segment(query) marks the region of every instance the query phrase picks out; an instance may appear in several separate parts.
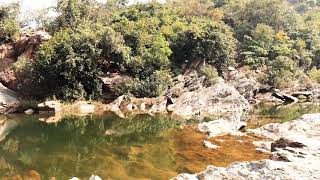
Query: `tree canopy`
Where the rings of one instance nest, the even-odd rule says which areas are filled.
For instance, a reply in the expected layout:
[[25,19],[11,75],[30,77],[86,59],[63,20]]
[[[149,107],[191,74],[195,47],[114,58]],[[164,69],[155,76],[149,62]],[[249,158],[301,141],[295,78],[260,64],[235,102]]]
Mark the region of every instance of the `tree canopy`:
[[[261,70],[266,74],[263,82],[279,87],[289,79],[293,81],[298,80],[301,76],[306,77],[312,69],[313,77],[320,73],[316,72],[320,65],[320,2],[316,0],[192,0],[185,1],[174,0],[163,3],[153,2],[128,5],[128,1],[123,0],[109,1],[105,5],[92,0],[59,0],[56,9],[59,14],[51,23],[45,23],[46,28],[52,32],[53,39],[41,46],[37,53],[35,73],[39,82],[48,88],[49,94],[58,96],[66,99],[95,98],[101,93],[99,76],[115,72],[131,76],[135,81],[126,88],[127,92],[140,96],[157,96],[162,94],[170,85],[171,78],[179,72],[183,71],[183,67],[191,67],[194,62],[201,62],[208,65],[205,72],[215,77],[217,73],[208,71],[217,71],[220,75],[227,66],[247,66],[254,70]],[[9,21],[15,24],[15,11],[9,13],[4,9],[9,7],[1,7],[0,12],[1,23],[0,29],[1,33],[0,40],[5,43],[13,39],[13,33],[4,33],[3,22]],[[75,95],[71,97],[66,92],[76,91]]]

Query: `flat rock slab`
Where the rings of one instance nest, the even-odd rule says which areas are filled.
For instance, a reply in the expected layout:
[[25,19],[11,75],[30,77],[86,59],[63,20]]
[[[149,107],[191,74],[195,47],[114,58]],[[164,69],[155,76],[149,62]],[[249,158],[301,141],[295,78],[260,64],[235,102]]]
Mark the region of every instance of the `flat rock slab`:
[[225,168],[223,167],[208,166],[207,169],[202,172],[195,174],[180,174],[172,180],[221,180],[230,179],[245,180],[249,179],[253,180],[268,179],[302,180],[300,179],[316,180],[320,179],[320,114],[307,114],[297,120],[281,124],[277,123],[269,124],[257,129],[251,130],[254,135],[266,137],[276,142],[255,142],[256,145],[267,151],[271,150],[271,145],[274,151],[270,157],[271,160],[266,160],[247,162],[236,162]]

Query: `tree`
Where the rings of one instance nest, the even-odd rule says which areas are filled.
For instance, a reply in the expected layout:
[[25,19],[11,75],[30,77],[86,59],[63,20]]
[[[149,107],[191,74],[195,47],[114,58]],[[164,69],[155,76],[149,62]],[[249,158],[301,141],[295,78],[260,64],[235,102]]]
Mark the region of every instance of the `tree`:
[[12,4],[8,4],[0,5],[0,44],[5,43],[11,42],[15,41],[17,37],[19,34],[20,29],[20,25],[17,19],[18,14],[20,9],[20,4],[18,3],[10,3]]
[[173,55],[172,57],[173,61],[180,64],[186,62],[191,63],[194,61],[203,61],[216,67],[220,74],[224,68],[230,65],[233,65],[236,54],[237,40],[234,38],[230,28],[223,23],[217,22],[213,22],[209,20],[193,19],[188,29],[180,33],[179,34],[176,42],[172,44]]

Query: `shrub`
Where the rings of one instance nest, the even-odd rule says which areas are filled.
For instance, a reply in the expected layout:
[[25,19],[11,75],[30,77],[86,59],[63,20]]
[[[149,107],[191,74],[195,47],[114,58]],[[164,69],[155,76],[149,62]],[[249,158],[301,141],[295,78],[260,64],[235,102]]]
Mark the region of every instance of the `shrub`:
[[206,78],[206,83],[208,86],[213,85],[218,82],[218,73],[215,67],[210,65],[207,65],[201,68],[201,74],[205,76]]
[[176,41],[171,46],[173,53],[172,59],[177,63],[185,63],[186,61],[190,63],[199,60],[203,60],[208,63],[216,67],[219,72],[222,72],[222,69],[226,67],[234,64],[234,59],[236,54],[236,50],[237,40],[234,38],[230,28],[226,25],[224,23],[218,22],[207,21],[207,20],[195,18],[193,19],[188,28],[188,29],[179,33]]
[[172,83],[172,76],[170,71],[166,70],[158,70],[160,71],[155,71],[150,77],[143,80],[136,79],[133,85],[131,92],[135,95],[139,97],[156,97],[164,94],[168,89]]
[[83,29],[76,32],[69,30],[62,31],[58,33],[48,42],[40,47],[37,54],[37,63],[35,69],[37,77],[41,86],[46,88],[43,93],[50,96],[54,95],[59,98],[66,100],[73,100],[85,98],[86,99],[95,98],[101,94],[102,85],[98,77],[100,72],[96,62],[99,57],[101,50],[97,48],[96,40],[97,40],[96,33]]
[[19,4],[17,3],[11,3],[13,4],[4,5],[0,5],[0,44],[5,43],[11,42],[15,41],[17,37],[19,34],[20,27],[18,21],[17,22],[17,17],[19,10]]
[[15,63],[13,64],[13,68],[15,71],[16,72],[22,72],[28,70],[30,70],[32,67],[32,61],[22,56],[23,57],[19,57]]
[[312,81],[316,83],[320,83],[320,70],[314,67],[315,68],[313,68],[309,71],[308,75]]
[[295,79],[295,73],[298,68],[296,62],[285,56],[279,56],[274,60],[272,61],[268,69],[267,76],[269,84],[273,85],[279,88],[286,88],[292,86],[293,82]]

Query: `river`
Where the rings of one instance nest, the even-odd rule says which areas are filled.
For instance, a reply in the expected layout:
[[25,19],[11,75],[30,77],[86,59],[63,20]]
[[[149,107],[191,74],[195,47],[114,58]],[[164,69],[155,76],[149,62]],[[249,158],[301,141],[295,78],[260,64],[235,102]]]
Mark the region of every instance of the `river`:
[[[60,122],[50,123],[39,121],[39,115],[14,115],[0,116],[0,179],[7,177],[22,177],[30,171],[35,172],[40,175],[42,179],[69,179],[73,177],[88,179],[93,173],[105,179],[156,179],[169,179],[180,173],[194,173],[203,170],[207,165],[226,166],[236,161],[247,161],[265,159],[268,155],[256,151],[252,143],[256,137],[238,137],[227,135],[208,140],[219,146],[216,150],[205,148],[202,144],[202,140],[207,140],[207,135],[197,132],[195,121],[185,121],[173,119],[167,116],[156,116],[140,115],[126,119],[122,119],[111,113],[101,115],[79,116],[65,116]],[[284,122],[299,118],[302,114],[320,112],[320,105],[312,103],[307,104],[297,104],[288,106],[258,105],[247,115],[248,128],[255,128],[271,122]]]

